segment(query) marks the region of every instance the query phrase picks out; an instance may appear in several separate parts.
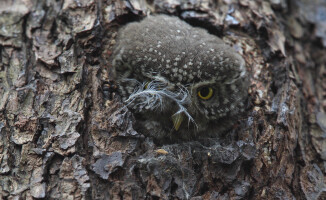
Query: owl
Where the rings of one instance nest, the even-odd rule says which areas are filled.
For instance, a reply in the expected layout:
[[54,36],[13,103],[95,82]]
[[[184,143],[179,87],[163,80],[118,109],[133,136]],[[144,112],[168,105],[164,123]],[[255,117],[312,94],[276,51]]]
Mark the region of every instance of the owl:
[[165,15],[149,16],[141,21],[127,24],[118,31],[116,42],[111,58],[113,69],[114,79],[118,87],[118,93],[126,107],[132,111],[136,119],[135,126],[136,130],[161,142],[164,141],[171,142],[189,140],[208,137],[218,137],[226,133],[234,124],[239,114],[244,112],[248,93],[248,84],[244,59],[231,47],[225,44],[221,39],[201,28],[195,28],[178,18]]

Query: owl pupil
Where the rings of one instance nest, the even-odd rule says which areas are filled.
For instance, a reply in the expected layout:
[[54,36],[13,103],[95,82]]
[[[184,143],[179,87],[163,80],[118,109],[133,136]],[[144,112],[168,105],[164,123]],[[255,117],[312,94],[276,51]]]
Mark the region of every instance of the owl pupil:
[[200,90],[201,96],[205,97],[209,95],[209,88],[207,87],[205,87]]

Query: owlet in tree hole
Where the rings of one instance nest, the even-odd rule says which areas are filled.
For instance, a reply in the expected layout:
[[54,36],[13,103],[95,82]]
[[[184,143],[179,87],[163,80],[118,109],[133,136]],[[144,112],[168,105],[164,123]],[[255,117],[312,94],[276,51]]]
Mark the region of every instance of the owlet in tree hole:
[[150,16],[139,22],[130,23],[119,30],[111,60],[119,95],[126,106],[134,113],[136,120],[136,130],[159,141],[166,141],[189,140],[206,137],[217,137],[229,130],[235,122],[240,113],[244,111],[247,97],[248,82],[246,78],[245,61],[234,49],[227,45],[220,39],[203,29],[193,27],[178,18],[164,15]]

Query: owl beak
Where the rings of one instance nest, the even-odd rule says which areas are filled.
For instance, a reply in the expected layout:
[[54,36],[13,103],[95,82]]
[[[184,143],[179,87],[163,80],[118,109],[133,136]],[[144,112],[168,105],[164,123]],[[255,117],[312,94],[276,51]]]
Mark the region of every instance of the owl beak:
[[177,113],[171,116],[173,122],[174,128],[177,132],[184,119],[184,114],[182,113]]

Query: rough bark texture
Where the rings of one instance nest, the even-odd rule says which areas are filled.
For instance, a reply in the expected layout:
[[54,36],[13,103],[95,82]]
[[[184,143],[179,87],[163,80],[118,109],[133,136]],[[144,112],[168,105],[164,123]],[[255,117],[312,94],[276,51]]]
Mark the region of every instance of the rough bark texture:
[[[245,0],[190,0],[147,0],[112,1],[98,0],[47,0],[43,1],[31,0],[7,1],[0,2],[0,199],[224,199],[325,199],[326,149],[326,2],[321,0],[288,0],[253,1]],[[195,26],[200,26],[221,37],[241,53],[247,63],[251,84],[249,94],[251,103],[245,116],[240,119],[237,126],[229,133],[231,139],[223,145],[217,145],[215,139],[159,146],[133,129],[137,119],[115,99],[114,84],[111,80],[109,58],[117,29],[123,24],[140,19],[150,13],[164,13],[178,16]]]

